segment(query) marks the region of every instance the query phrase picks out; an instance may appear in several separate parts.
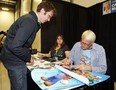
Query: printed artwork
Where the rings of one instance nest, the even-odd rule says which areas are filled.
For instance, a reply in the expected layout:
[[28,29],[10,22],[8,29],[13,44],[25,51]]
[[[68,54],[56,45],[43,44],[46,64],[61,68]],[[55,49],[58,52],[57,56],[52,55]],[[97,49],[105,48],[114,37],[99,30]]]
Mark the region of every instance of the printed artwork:
[[110,0],[105,2],[104,1],[102,9],[103,13],[103,15],[105,15],[116,12],[116,0]]

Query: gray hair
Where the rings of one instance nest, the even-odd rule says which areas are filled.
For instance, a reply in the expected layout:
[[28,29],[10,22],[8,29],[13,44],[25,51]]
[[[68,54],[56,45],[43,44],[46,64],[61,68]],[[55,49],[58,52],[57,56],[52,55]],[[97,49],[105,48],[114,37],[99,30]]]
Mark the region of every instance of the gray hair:
[[84,31],[81,37],[81,38],[85,37],[87,41],[88,40],[92,42],[92,43],[96,40],[96,36],[94,32],[91,30],[87,30],[85,31]]

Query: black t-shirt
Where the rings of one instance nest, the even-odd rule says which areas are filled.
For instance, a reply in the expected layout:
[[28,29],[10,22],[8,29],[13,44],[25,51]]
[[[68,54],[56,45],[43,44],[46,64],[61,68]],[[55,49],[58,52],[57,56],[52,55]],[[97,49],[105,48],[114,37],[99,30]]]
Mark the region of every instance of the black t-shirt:
[[61,60],[65,58],[66,56],[65,55],[65,51],[69,51],[69,49],[67,45],[65,45],[65,46],[59,49],[58,50],[56,54],[56,50],[52,48],[51,48],[50,52],[51,50],[51,58],[58,57],[58,60]]

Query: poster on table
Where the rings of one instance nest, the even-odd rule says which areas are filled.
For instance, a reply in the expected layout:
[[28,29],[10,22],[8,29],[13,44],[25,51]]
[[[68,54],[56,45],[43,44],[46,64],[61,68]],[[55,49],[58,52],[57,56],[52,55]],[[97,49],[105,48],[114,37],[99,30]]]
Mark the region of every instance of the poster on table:
[[[93,72],[89,72],[87,73],[85,72],[79,73],[79,71],[74,69],[74,71],[71,71],[61,66],[57,65],[55,65],[55,68],[47,69],[38,69],[40,68],[32,70],[31,75],[32,78],[35,83],[43,90],[68,90],[81,87],[84,87],[85,84],[89,86],[91,86],[102,82],[107,80],[110,76],[98,73]],[[86,75],[84,74],[86,73]]]

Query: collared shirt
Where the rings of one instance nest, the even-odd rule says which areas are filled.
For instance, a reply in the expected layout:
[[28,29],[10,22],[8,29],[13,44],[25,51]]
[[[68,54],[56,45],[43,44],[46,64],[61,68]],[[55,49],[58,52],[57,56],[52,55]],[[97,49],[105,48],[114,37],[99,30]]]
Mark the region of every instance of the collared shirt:
[[[106,56],[104,48],[102,46],[95,43],[94,43],[92,48],[90,50],[91,61],[91,65],[90,66],[92,67],[92,71],[95,72],[101,73],[105,74],[107,69],[106,60]],[[81,57],[82,59],[82,54],[81,43],[79,42],[77,42],[73,47],[71,50],[70,60],[75,64],[73,65],[78,65],[80,62]]]
[[40,19],[39,21],[39,17],[37,11],[35,11],[36,16],[37,14],[38,21],[41,25]]

